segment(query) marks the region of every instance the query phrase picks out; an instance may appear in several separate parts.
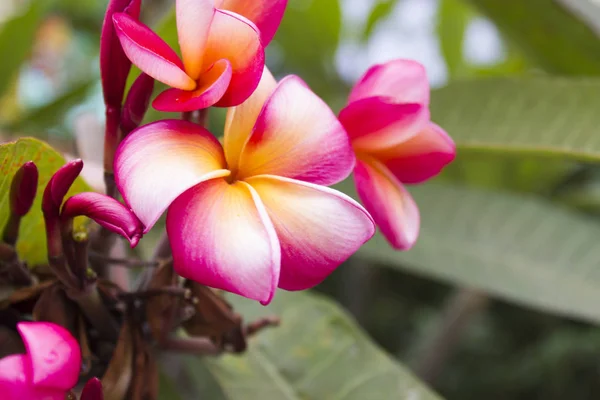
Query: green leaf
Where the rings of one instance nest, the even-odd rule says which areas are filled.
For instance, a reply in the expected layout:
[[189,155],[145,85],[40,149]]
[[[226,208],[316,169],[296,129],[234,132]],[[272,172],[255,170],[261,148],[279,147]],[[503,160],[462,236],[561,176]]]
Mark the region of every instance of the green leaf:
[[[41,209],[42,193],[51,176],[66,162],[63,157],[46,143],[32,138],[23,138],[16,141],[0,145],[0,158],[1,162],[0,173],[0,229],[3,229],[8,218],[9,208],[9,197],[10,187],[14,174],[25,162],[34,161],[39,171],[39,179],[36,199],[31,210],[23,219],[21,223],[17,248],[20,257],[32,266],[45,263],[47,258],[45,230]],[[80,192],[91,190],[82,179],[77,178],[67,197]]]
[[371,35],[379,23],[387,17],[393,10],[398,0],[379,0],[379,1],[372,10],[366,23],[364,31],[362,36],[363,40],[367,40]]
[[229,399],[310,400],[365,400],[414,399],[427,400],[440,399],[437,395],[430,391],[404,368],[395,362],[372,343],[344,311],[335,304],[320,296],[307,293],[292,293],[279,291],[268,309],[255,302],[233,299],[234,308],[249,321],[264,314],[277,314],[282,320],[281,326],[262,332],[250,341],[248,352],[242,356],[227,355],[214,361],[207,360],[207,365],[220,383]]
[[[377,263],[450,282],[462,286],[480,289],[507,300],[548,311],[600,323],[600,311],[597,306],[600,299],[600,249],[598,242],[600,227],[596,222],[578,213],[556,205],[537,197],[503,193],[478,189],[432,183],[410,189],[421,211],[421,231],[419,239],[412,250],[405,252],[394,251],[379,234],[359,250],[358,255],[372,263]],[[353,192],[349,184],[343,184],[347,192]]]
[[0,65],[0,97],[9,88],[10,84],[17,74],[21,66],[26,60],[33,46],[35,34],[42,17],[44,4],[44,1],[31,1],[23,14],[19,15],[8,21],[0,28],[0,52],[3,56]]
[[592,75],[600,75],[600,40],[591,28],[586,25],[574,14],[557,1],[539,0],[468,0],[474,5],[486,16],[491,19],[514,45],[520,47],[524,54],[548,72],[571,75],[581,74]]
[[432,93],[431,109],[432,119],[446,130],[457,143],[459,157],[466,152],[491,152],[508,154],[550,156],[583,161],[600,161],[600,136],[598,130],[600,115],[597,110],[597,101],[600,90],[600,79],[549,78],[511,79],[507,78],[456,82]]
[[440,43],[440,47],[446,63],[450,77],[454,78],[466,75],[468,68],[464,60],[463,53],[463,43],[467,26],[473,15],[471,9],[464,4],[461,0],[442,0],[438,8],[437,23],[437,31]]

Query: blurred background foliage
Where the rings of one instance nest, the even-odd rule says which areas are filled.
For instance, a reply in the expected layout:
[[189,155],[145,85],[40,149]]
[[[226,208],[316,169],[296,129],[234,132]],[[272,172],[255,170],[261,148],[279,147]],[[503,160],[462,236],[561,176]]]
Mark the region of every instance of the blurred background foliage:
[[[432,118],[452,135],[458,146],[458,160],[433,182],[412,190],[422,212],[422,235],[415,249],[405,253],[394,252],[377,236],[319,288],[347,308],[372,339],[448,399],[597,399],[600,392],[600,335],[596,327],[600,320],[600,252],[599,248],[600,158],[600,69],[600,3],[587,0],[290,0],[284,21],[268,52],[268,64],[276,76],[297,73],[337,111],[343,106],[350,86],[371,64],[399,57],[413,58],[425,64],[434,90],[432,97]],[[3,140],[24,135],[39,137],[69,154],[80,153],[91,167],[86,179],[94,187],[94,164],[101,161],[103,112],[98,72],[98,41],[106,0],[1,0],[0,5],[0,123]],[[295,342],[285,325],[279,335],[262,337],[254,353],[241,360],[229,358],[201,365],[189,359],[189,367],[169,372],[176,381],[162,386],[165,398],[186,398],[199,390],[212,394],[203,398],[250,398],[232,388],[219,389],[216,384],[231,379],[260,379],[260,372],[282,371],[284,379],[264,390],[265,398],[326,398],[326,381],[303,388],[301,354],[293,361],[277,360]],[[359,391],[387,384],[383,377],[405,372],[400,366],[389,362],[336,306],[335,317],[328,317],[316,333],[301,325],[298,331],[315,339],[333,332],[359,346],[358,359],[346,361],[384,368],[371,385],[347,389],[356,397],[338,392],[338,398],[388,398],[384,393],[371,397]],[[143,20],[154,27],[169,43],[177,42],[171,0],[144,0]],[[223,110],[211,113],[211,130],[217,134],[222,130]],[[330,310],[316,296],[304,311]],[[282,293],[273,308],[284,315],[289,296]],[[166,117],[149,111],[148,121]],[[352,194],[351,183],[345,182],[339,187]],[[243,375],[248,369],[258,371],[255,377]]]

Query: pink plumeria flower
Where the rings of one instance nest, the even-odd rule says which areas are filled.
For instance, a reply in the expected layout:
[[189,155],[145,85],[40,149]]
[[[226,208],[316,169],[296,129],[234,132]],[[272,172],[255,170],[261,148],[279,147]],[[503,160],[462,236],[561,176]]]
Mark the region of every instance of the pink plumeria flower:
[[198,0],[176,0],[176,13],[178,36],[182,59],[158,36],[147,27],[125,13],[115,14],[113,18],[116,30],[124,50],[129,59],[145,73],[171,87],[159,95],[153,102],[154,108],[161,111],[181,112],[194,111],[214,105],[227,107],[239,105],[251,95],[259,83],[264,65],[264,49],[273,36],[283,16],[287,0]]
[[117,184],[127,203],[149,230],[167,207],[167,229],[173,253],[175,269],[180,275],[212,287],[226,290],[268,304],[278,287],[288,290],[304,290],[319,283],[374,234],[374,223],[366,211],[346,195],[321,185],[331,185],[344,179],[352,170],[355,160],[347,135],[331,110],[298,77],[289,76],[277,84],[266,68],[258,89],[246,102],[228,111],[223,146],[204,128],[188,122],[176,120],[161,121],[142,127],[130,134],[116,151],[115,166]]
[[376,222],[383,234],[394,248],[402,250],[410,249],[417,240],[420,223],[419,209],[403,184],[418,184],[435,176],[455,158],[455,144],[444,130],[430,121],[429,110],[429,87],[425,70],[421,64],[407,60],[396,60],[370,68],[351,91],[348,104],[340,113],[340,121],[347,130],[357,157],[354,178],[359,197]]
[[20,322],[17,327],[25,345],[27,353],[23,354],[10,355],[0,360],[0,391],[3,399],[12,400],[64,400],[68,392],[76,385],[79,375],[81,364],[81,354],[79,345],[75,339],[66,329],[53,323],[37,322]]

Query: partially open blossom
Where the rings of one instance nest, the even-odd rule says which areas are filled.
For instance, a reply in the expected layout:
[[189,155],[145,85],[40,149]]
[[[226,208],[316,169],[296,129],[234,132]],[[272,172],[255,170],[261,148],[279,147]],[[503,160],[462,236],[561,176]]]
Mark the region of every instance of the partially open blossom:
[[[183,112],[199,110],[214,105],[226,107],[239,105],[251,95],[259,83],[264,65],[264,47],[267,43],[261,39],[260,27],[264,30],[263,39],[270,40],[281,20],[287,1],[269,0],[258,0],[251,3],[244,0],[221,0],[216,3],[226,9],[215,8],[214,0],[176,0],[176,19],[181,59],[159,36],[127,14],[122,13],[113,15],[115,27],[124,50],[131,61],[147,74],[172,87],[159,95],[152,104],[155,108],[162,111]],[[228,10],[246,13],[241,15]]]
[[431,122],[429,116],[429,87],[424,67],[417,62],[406,60],[396,60],[370,68],[351,91],[348,105],[341,111],[339,118],[349,135],[358,160],[354,172],[354,179],[359,197],[387,239],[395,248],[403,250],[411,248],[418,237],[420,221],[419,209],[403,184],[415,184],[423,182],[435,176],[455,158],[455,144],[442,128]]
[[77,383],[81,366],[81,351],[78,343],[67,330],[56,324],[41,322],[21,322],[16,326],[26,347],[26,354],[15,354],[0,359],[0,391],[3,399],[12,400],[64,400],[67,394]]
[[10,202],[11,212],[21,216],[27,215],[35,199],[37,190],[38,180],[38,170],[35,164],[31,160],[19,168],[12,180],[10,192]]
[[304,290],[319,283],[374,234],[374,224],[367,212],[357,203],[345,195],[322,185],[331,185],[344,179],[352,170],[355,160],[346,132],[330,109],[296,76],[287,77],[277,84],[266,68],[261,83],[255,93],[244,103],[228,112],[223,146],[205,129],[192,123],[178,120],[161,121],[141,127],[126,138],[117,151],[115,161],[116,182],[127,203],[149,230],[168,207],[167,226],[176,271],[183,276],[209,286],[233,292],[266,304],[270,302],[277,287],[289,290]]
[[61,220],[70,224],[72,219],[77,216],[86,216],[92,219],[105,228],[122,236],[129,240],[132,247],[135,247],[139,241],[143,228],[140,221],[137,218],[128,208],[116,200],[110,197],[99,193],[89,192],[85,192],[70,197],[64,204],[61,214]]

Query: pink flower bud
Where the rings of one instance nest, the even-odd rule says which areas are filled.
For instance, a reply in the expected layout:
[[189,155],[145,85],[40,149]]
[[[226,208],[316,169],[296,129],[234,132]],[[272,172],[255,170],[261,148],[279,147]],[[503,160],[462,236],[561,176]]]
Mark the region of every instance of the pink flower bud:
[[41,322],[21,322],[17,326],[26,348],[26,354],[9,355],[0,360],[0,390],[2,398],[11,399],[44,400],[64,400],[68,391],[76,385],[79,375],[81,364],[81,353],[79,345],[73,336],[64,328],[56,324]]
[[55,173],[48,183],[43,194],[42,209],[45,217],[48,216],[53,216],[58,217],[60,213],[60,207],[65,196],[74,182],[81,172],[83,166],[83,162],[80,158],[67,163]]
[[74,217],[82,215],[89,217],[105,228],[126,238],[130,243],[132,247],[136,246],[142,236],[143,226],[137,217],[126,207],[116,200],[108,196],[102,194],[90,192],[77,194],[66,201],[61,214],[61,220],[63,224],[71,224]]
[[126,98],[123,110],[121,122],[121,126],[123,137],[128,134],[139,126],[149,106],[154,86],[154,79],[143,72],[136,80],[132,86]]
[[13,178],[10,191],[10,199],[11,211],[18,216],[23,216],[28,213],[35,199],[38,181],[38,171],[36,165],[31,161],[26,163],[18,170]]
[[84,387],[81,395],[80,400],[104,400],[101,381],[97,378],[94,377],[89,380]]

